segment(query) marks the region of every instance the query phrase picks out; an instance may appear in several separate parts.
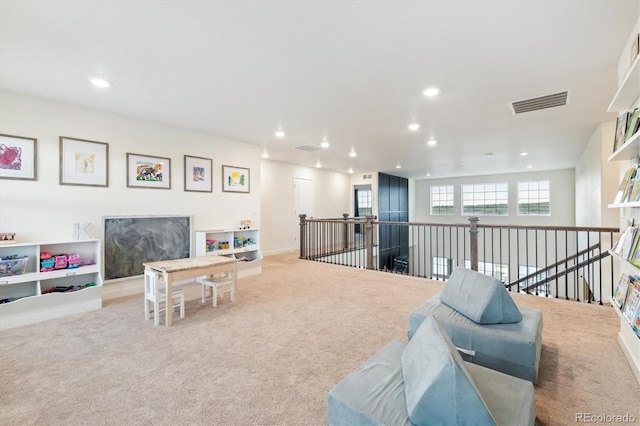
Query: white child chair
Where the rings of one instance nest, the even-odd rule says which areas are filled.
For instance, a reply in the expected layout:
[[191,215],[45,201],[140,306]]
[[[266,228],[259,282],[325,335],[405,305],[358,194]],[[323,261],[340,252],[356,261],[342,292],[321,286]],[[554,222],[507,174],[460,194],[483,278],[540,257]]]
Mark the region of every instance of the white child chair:
[[[154,323],[155,327],[159,325],[159,313],[169,306],[171,309],[180,308],[180,318],[184,318],[184,290],[173,287],[169,305],[167,305],[167,300],[165,292],[165,289],[158,285],[158,273],[153,270],[145,269],[144,283],[145,287],[145,320],[150,319],[151,307],[151,303],[153,303]],[[161,303],[165,305],[161,309],[160,305]]]
[[218,297],[226,292],[230,292],[230,299],[233,303],[235,299],[235,282],[233,273],[229,272],[224,272],[226,273],[215,274],[206,278],[199,278],[198,280],[202,285],[201,293],[202,303],[206,303],[207,290],[211,288],[212,300],[212,306],[216,308]]

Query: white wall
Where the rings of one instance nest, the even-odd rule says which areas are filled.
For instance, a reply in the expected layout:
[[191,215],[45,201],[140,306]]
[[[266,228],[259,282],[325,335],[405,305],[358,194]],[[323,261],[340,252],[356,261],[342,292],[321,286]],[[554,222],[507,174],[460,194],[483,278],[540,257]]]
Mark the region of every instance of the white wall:
[[609,209],[607,205],[613,201],[618,187],[619,175],[619,168],[617,163],[607,161],[607,157],[612,153],[613,142],[615,129],[615,121],[602,124],[596,129],[576,166],[575,173],[576,186],[575,190],[576,210],[576,226],[589,226],[618,227],[619,209]]
[[351,190],[350,175],[332,171],[314,168],[310,168],[269,160],[262,160],[261,173],[261,213],[262,217],[261,238],[261,249],[265,255],[298,250],[299,219],[294,216],[293,195],[293,178],[303,178],[312,180],[314,184],[314,218],[337,218],[350,211],[349,203]]
[[[119,215],[192,215],[194,229],[203,229],[236,227],[242,219],[251,219],[253,227],[260,227],[260,147],[240,143],[186,130],[81,108],[37,98],[5,92],[0,92],[0,133],[28,137],[37,139],[37,181],[27,181],[0,179],[0,232],[16,232],[19,242],[39,242],[71,240],[74,223],[92,222],[89,231],[93,238],[102,238],[102,216]],[[109,144],[109,187],[68,186],[59,184],[59,136],[105,142]],[[126,181],[126,152],[171,158],[171,189],[127,188]],[[213,193],[184,192],[184,154],[213,159]],[[222,164],[249,168],[251,172],[250,194],[221,192]]]
[[[409,213],[412,220],[418,222],[460,224],[468,223],[468,214],[461,214],[461,185],[466,184],[491,183],[509,183],[509,207],[508,216],[480,216],[480,224],[489,224],[571,226],[575,225],[575,214],[574,193],[575,189],[573,169],[566,169],[540,172],[528,172],[508,174],[474,176],[440,179],[415,179],[414,189],[409,198],[414,198],[414,211]],[[551,191],[551,216],[518,216],[517,211],[517,183],[525,181],[538,181],[541,180],[549,180]],[[454,215],[430,215],[430,187],[436,185],[454,185]]]

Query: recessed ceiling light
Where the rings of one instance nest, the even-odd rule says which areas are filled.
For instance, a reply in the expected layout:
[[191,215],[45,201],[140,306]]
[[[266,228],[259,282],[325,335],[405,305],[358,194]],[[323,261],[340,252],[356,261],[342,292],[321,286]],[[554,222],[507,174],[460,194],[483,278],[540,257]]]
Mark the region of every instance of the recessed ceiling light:
[[351,174],[354,172],[352,168],[349,168],[348,173]]
[[429,173],[428,171],[426,174],[427,177],[430,177],[431,175],[430,171]]
[[89,80],[95,87],[100,88],[107,88],[111,87],[112,83],[105,79],[100,77],[91,77],[93,78],[89,78]]
[[534,167],[530,164],[529,164],[525,167],[528,169],[530,169]]
[[261,156],[266,159],[269,158],[269,154],[265,151],[266,152],[263,152]]
[[350,157],[355,157],[357,156],[356,152],[352,149],[349,154]]
[[284,138],[285,136],[285,132],[281,130],[277,130],[274,134],[277,138]]
[[321,168],[322,166],[319,160],[318,160],[316,164],[316,168]]
[[520,156],[527,156],[528,154],[529,153],[525,150],[523,150],[520,154]]
[[424,90],[423,95],[427,97],[433,97],[439,94],[439,89],[435,87],[431,87]]
[[323,141],[322,141],[320,145],[321,145],[321,147],[325,149],[329,147],[331,145],[325,140]]
[[433,146],[437,145],[437,141],[433,139],[432,139],[427,142],[428,147],[429,146]]
[[399,164],[397,164],[396,167],[396,169],[400,169],[403,167]]
[[408,125],[408,129],[411,131],[416,131],[420,128],[420,124],[414,122]]

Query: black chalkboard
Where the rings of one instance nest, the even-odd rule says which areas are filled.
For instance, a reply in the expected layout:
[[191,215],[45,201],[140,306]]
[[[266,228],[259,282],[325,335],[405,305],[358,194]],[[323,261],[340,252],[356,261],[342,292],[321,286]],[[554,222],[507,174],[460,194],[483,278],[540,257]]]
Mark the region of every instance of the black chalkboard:
[[191,216],[135,216],[127,217],[103,217],[104,231],[104,279],[106,280],[144,275],[143,263],[147,262],[190,257],[191,249]]

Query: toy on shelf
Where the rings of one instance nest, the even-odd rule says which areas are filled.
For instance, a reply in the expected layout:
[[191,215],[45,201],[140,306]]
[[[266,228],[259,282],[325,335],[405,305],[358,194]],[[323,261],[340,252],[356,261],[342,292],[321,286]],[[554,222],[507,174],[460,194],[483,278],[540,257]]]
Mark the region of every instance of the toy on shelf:
[[68,264],[67,268],[70,269],[74,268],[78,268],[81,260],[80,255],[76,253],[72,253],[68,255],[67,256],[67,260]]
[[66,269],[68,266],[68,259],[66,254],[58,254],[60,255],[55,255],[53,256],[54,260],[54,269],[58,270],[59,269]]
[[2,232],[4,233],[0,233],[0,244],[11,244],[16,242],[15,237],[15,233],[8,232],[10,233]]
[[206,239],[206,252],[211,252],[215,250],[217,241],[212,239],[208,239],[207,241]]
[[53,269],[55,261],[52,256],[49,252],[41,252],[40,255],[40,271],[43,272],[47,272],[55,270]]

